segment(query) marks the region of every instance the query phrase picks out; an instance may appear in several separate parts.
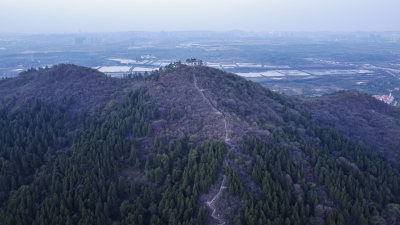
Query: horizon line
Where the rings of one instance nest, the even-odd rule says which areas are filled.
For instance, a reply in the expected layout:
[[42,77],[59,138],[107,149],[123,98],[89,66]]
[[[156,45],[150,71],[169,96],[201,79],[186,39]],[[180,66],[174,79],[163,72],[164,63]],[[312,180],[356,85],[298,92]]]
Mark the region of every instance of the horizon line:
[[72,32],[68,31],[64,32],[57,32],[59,31],[53,32],[0,32],[0,35],[67,35],[90,34],[106,34],[129,33],[181,33],[185,32],[190,33],[202,32],[215,33],[232,33],[236,32],[260,34],[273,34],[284,33],[288,34],[292,33],[295,34],[304,33],[310,34],[315,33],[324,34],[322,33],[329,34],[337,34],[372,33],[400,33],[400,30],[380,30],[382,31],[374,30],[352,30],[354,31],[346,30],[322,30],[318,31],[306,30],[300,31],[302,30],[292,30],[294,31],[286,30],[258,30],[258,31],[234,29],[230,30],[206,30],[200,29],[198,30],[160,30],[156,31],[144,30],[137,30],[115,31],[80,31]]

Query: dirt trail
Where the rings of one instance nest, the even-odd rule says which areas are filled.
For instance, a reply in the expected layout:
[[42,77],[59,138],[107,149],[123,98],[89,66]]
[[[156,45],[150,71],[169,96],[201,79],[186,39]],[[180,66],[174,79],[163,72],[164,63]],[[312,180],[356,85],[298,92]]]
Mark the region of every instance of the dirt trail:
[[195,87],[201,95],[204,100],[209,104],[212,109],[213,112],[219,115],[222,115],[222,119],[224,124],[224,128],[225,132],[224,136],[224,140],[229,146],[230,144],[230,140],[228,136],[228,126],[226,118],[224,114],[216,108],[208,98],[203,94],[204,89],[201,89],[198,87],[197,80],[195,73],[193,73],[194,85]]
[[218,221],[220,225],[224,225],[225,223],[226,222],[219,217],[220,215],[216,212],[216,208],[214,204],[214,203],[221,195],[223,190],[227,188],[225,184],[226,180],[226,176],[224,174],[223,179],[220,188],[218,192],[211,200],[206,202],[208,206],[212,211],[212,212],[211,216]]
[[[225,114],[218,110],[207,97],[203,94],[204,89],[201,89],[198,87],[197,80],[196,76],[194,72],[192,72],[194,81],[194,85],[195,87],[201,95],[204,100],[209,104],[213,112],[217,114],[222,116],[222,121],[224,125],[224,132],[223,139],[225,143],[229,146],[231,146],[230,141],[228,134],[228,126]],[[223,179],[220,187],[218,192],[211,200],[206,202],[208,206],[212,211],[211,217],[218,221],[218,224],[222,225],[226,224],[226,221],[225,221],[221,218],[219,213],[217,213],[217,209],[215,205],[215,201],[218,200],[221,195],[223,190],[226,189],[226,184],[225,186],[226,181],[226,177],[227,176],[223,175]],[[226,157],[224,160],[224,165],[226,162]]]

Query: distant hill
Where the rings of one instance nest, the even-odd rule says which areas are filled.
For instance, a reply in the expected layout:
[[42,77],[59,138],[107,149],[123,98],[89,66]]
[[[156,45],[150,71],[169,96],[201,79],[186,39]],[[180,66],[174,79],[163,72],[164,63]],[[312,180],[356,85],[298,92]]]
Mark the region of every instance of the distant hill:
[[31,70],[24,72],[19,76],[14,78],[6,79],[0,81],[0,97],[3,103],[13,98],[17,101],[15,106],[21,106],[33,99],[38,98],[47,103],[56,104],[60,102],[64,97],[74,99],[74,104],[72,106],[73,110],[93,110],[103,104],[115,97],[119,90],[124,89],[124,81],[116,79],[111,79],[105,75],[93,69],[71,65],[66,65],[62,64],[48,69]]
[[144,77],[111,78],[95,70],[73,65],[59,65],[51,68],[26,71],[17,77],[0,80],[0,224],[254,224],[400,224],[400,174],[397,161],[399,157],[400,114],[397,109],[382,103],[367,95],[356,92],[341,92],[317,98],[298,98],[275,93],[258,84],[229,73],[203,66],[191,66],[175,63]]
[[352,91],[340,92],[327,95],[317,98],[309,98],[302,101],[305,110],[309,110],[316,120],[321,125],[330,127],[338,131],[348,137],[374,151],[379,151],[389,159],[395,161],[399,160],[400,148],[400,110],[377,100],[368,95]]

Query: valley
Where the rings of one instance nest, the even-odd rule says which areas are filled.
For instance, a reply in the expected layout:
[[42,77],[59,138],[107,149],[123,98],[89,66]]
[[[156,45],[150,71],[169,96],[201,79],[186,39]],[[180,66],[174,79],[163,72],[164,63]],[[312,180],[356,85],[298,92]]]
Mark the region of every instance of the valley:
[[372,95],[391,95],[395,98],[391,104],[396,105],[400,98],[400,57],[398,36],[397,32],[365,33],[307,33],[273,32],[266,33],[238,32],[199,32],[141,32],[53,35],[42,36],[6,35],[0,36],[0,77],[12,77],[27,69],[56,65],[62,63],[77,64],[97,69],[111,76],[120,78],[129,74],[148,73],[175,62],[195,57],[203,60],[204,65],[237,74],[280,93],[304,96],[319,96],[343,90],[355,90]]

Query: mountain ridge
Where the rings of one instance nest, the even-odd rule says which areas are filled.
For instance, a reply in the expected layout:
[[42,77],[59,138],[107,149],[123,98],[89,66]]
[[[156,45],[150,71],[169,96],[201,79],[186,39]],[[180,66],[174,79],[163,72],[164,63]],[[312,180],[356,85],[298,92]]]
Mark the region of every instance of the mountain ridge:
[[[352,121],[364,121],[364,111],[375,110],[384,123],[397,120],[397,112],[368,96],[354,92],[337,93],[316,99],[306,99],[278,94],[255,83],[226,72],[198,65],[192,66],[174,63],[145,77],[110,78],[92,69],[69,65],[61,65],[46,69],[26,72],[18,77],[0,81],[1,119],[0,142],[6,146],[1,152],[1,194],[0,217],[8,224],[47,224],[68,220],[73,224],[83,223],[158,224],[213,224],[217,223],[234,224],[349,224],[382,221],[389,224],[400,220],[398,176],[395,159],[398,155],[398,149],[367,149],[370,145],[358,145],[359,140],[373,140],[374,133],[363,133],[359,139],[345,132],[346,121],[338,116],[352,103],[350,113]],[[367,124],[370,130],[386,133],[385,127]],[[346,129],[354,131],[366,125],[354,123]],[[59,214],[47,213],[50,208],[60,210]],[[18,168],[15,177],[8,174],[13,173],[10,168]],[[399,131],[400,127],[390,126],[390,131]],[[370,202],[366,210],[361,202]],[[34,163],[22,163],[18,158]],[[28,209],[31,213],[28,217],[24,216]],[[386,190],[385,195],[378,190]]]
[[[173,117],[181,117],[187,115],[199,115],[195,121],[190,121],[197,123],[201,120],[210,122],[208,131],[217,130],[206,139],[218,136],[218,127],[211,128],[217,119],[210,117],[207,105],[193,93],[197,91],[194,85],[192,73],[201,74],[198,81],[204,95],[210,100],[210,104],[220,107],[231,122],[232,129],[237,131],[244,130],[251,131],[268,136],[268,126],[274,127],[283,122],[282,115],[285,106],[281,102],[292,105],[296,110],[288,109],[297,114],[308,112],[320,125],[330,127],[370,148],[373,148],[387,155],[389,159],[399,156],[396,150],[400,148],[400,140],[396,137],[400,136],[400,112],[395,108],[381,102],[367,95],[354,91],[337,92],[320,97],[312,97],[302,98],[275,93],[258,84],[235,75],[212,68],[199,66],[193,67],[183,65],[167,68],[147,78],[133,79],[126,79],[111,78],[93,69],[71,65],[62,64],[51,68],[26,71],[21,76],[0,81],[0,104],[13,99],[17,100],[16,106],[26,104],[30,99],[37,98],[53,104],[64,101],[73,101],[74,111],[92,111],[103,105],[114,104],[122,99],[125,94],[132,90],[142,87],[146,87],[160,111],[168,115],[172,109],[175,111]],[[168,130],[178,130],[174,137],[187,133],[188,124],[183,124],[176,123],[174,127]],[[197,131],[193,130],[189,134],[195,135],[202,132],[198,123]],[[241,132],[233,141],[246,135]],[[158,125],[166,124],[161,120]],[[167,94],[171,98],[164,98]]]

